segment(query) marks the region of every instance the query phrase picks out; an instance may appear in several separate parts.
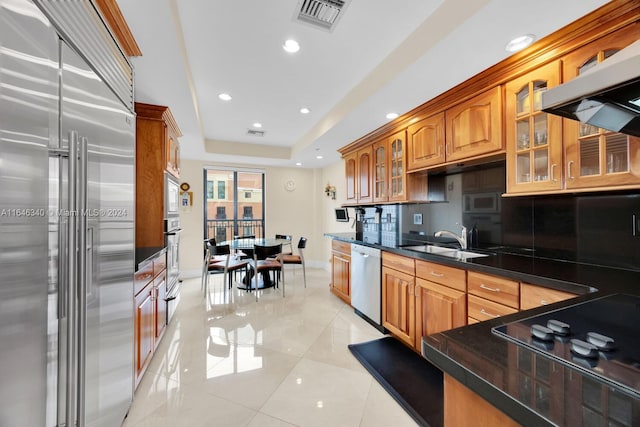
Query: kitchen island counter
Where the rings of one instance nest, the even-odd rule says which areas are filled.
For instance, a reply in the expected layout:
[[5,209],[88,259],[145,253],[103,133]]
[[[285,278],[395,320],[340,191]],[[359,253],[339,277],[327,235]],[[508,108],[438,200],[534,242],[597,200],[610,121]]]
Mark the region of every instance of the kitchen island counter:
[[423,337],[422,342],[422,355],[450,377],[522,425],[582,425],[591,420],[601,425],[640,425],[640,400],[596,379],[591,376],[493,334],[493,327],[615,293],[640,295],[640,272],[594,265],[560,261],[516,254],[495,252],[487,257],[474,258],[462,261],[432,254],[420,253],[402,248],[377,245],[357,240],[355,233],[334,233],[325,236],[340,240],[377,247],[385,251],[473,271],[477,271],[578,294],[576,298]]

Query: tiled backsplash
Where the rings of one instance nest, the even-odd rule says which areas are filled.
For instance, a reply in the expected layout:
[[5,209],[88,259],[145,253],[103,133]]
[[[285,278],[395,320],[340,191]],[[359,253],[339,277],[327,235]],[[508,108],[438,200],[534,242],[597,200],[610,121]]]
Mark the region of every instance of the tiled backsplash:
[[[367,224],[363,224],[363,232],[377,230],[378,225],[385,233],[385,244],[408,244],[433,238],[434,232],[445,229],[460,234],[462,223],[470,230],[474,225],[477,229],[478,246],[484,248],[494,248],[542,257],[640,270],[640,192],[552,195],[520,197],[499,197],[505,192],[504,175],[504,162],[488,169],[478,169],[437,177],[440,186],[445,189],[445,201],[421,204],[383,206],[379,225],[375,222],[375,208],[366,208]],[[498,194],[498,203],[492,203],[492,194]],[[474,200],[478,201],[474,206],[469,202]]]

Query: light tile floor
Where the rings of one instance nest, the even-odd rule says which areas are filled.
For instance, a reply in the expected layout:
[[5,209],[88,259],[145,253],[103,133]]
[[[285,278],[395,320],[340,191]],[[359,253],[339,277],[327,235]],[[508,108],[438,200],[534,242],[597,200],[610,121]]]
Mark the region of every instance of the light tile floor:
[[328,291],[329,275],[323,270],[307,269],[307,289],[303,287],[301,270],[296,275],[290,269],[286,275],[286,297],[282,298],[280,289],[269,289],[261,292],[260,299],[256,304],[254,295],[239,290],[223,291],[222,276],[212,276],[209,296],[205,299],[200,289],[200,278],[183,281],[181,302],[135,394],[133,404],[123,427],[284,426],[413,426],[417,425],[349,352],[347,344],[377,339],[383,335],[355,314],[352,309]]

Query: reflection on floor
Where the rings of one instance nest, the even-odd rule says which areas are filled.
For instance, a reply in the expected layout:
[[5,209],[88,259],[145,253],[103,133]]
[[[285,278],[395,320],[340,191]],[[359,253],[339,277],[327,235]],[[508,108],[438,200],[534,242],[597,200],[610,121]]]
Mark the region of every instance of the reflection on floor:
[[307,289],[303,287],[301,274],[288,271],[286,276],[287,294],[283,299],[279,289],[269,289],[262,292],[257,304],[253,295],[238,290],[223,292],[222,276],[212,276],[209,299],[205,299],[200,290],[200,279],[191,279],[183,282],[182,301],[135,395],[133,404],[123,427],[286,426],[416,426],[414,422],[353,357],[347,348],[347,344],[371,340],[380,337],[380,333],[354,314],[352,309],[328,291],[329,274],[322,270],[307,269]]

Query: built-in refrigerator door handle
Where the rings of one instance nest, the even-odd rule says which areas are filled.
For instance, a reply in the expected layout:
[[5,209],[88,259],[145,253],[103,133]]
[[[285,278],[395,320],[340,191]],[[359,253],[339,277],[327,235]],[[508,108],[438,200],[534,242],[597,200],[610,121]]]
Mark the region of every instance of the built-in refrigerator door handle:
[[87,293],[89,276],[88,275],[88,244],[87,222],[88,210],[87,196],[88,174],[88,139],[84,137],[79,140],[78,149],[77,198],[78,234],[78,262],[77,285],[78,317],[78,352],[77,405],[77,427],[85,427],[85,402],[86,362],[86,341]]
[[77,330],[77,312],[76,308],[77,302],[78,265],[77,252],[78,245],[77,222],[78,218],[75,214],[78,210],[78,201],[77,196],[79,146],[78,133],[74,131],[70,131],[69,138],[68,189],[68,218],[67,231],[68,235],[67,240],[67,266],[68,278],[66,294],[67,304],[67,335],[66,352],[67,358],[66,375],[65,426],[76,426],[77,396],[77,343],[78,339]]

